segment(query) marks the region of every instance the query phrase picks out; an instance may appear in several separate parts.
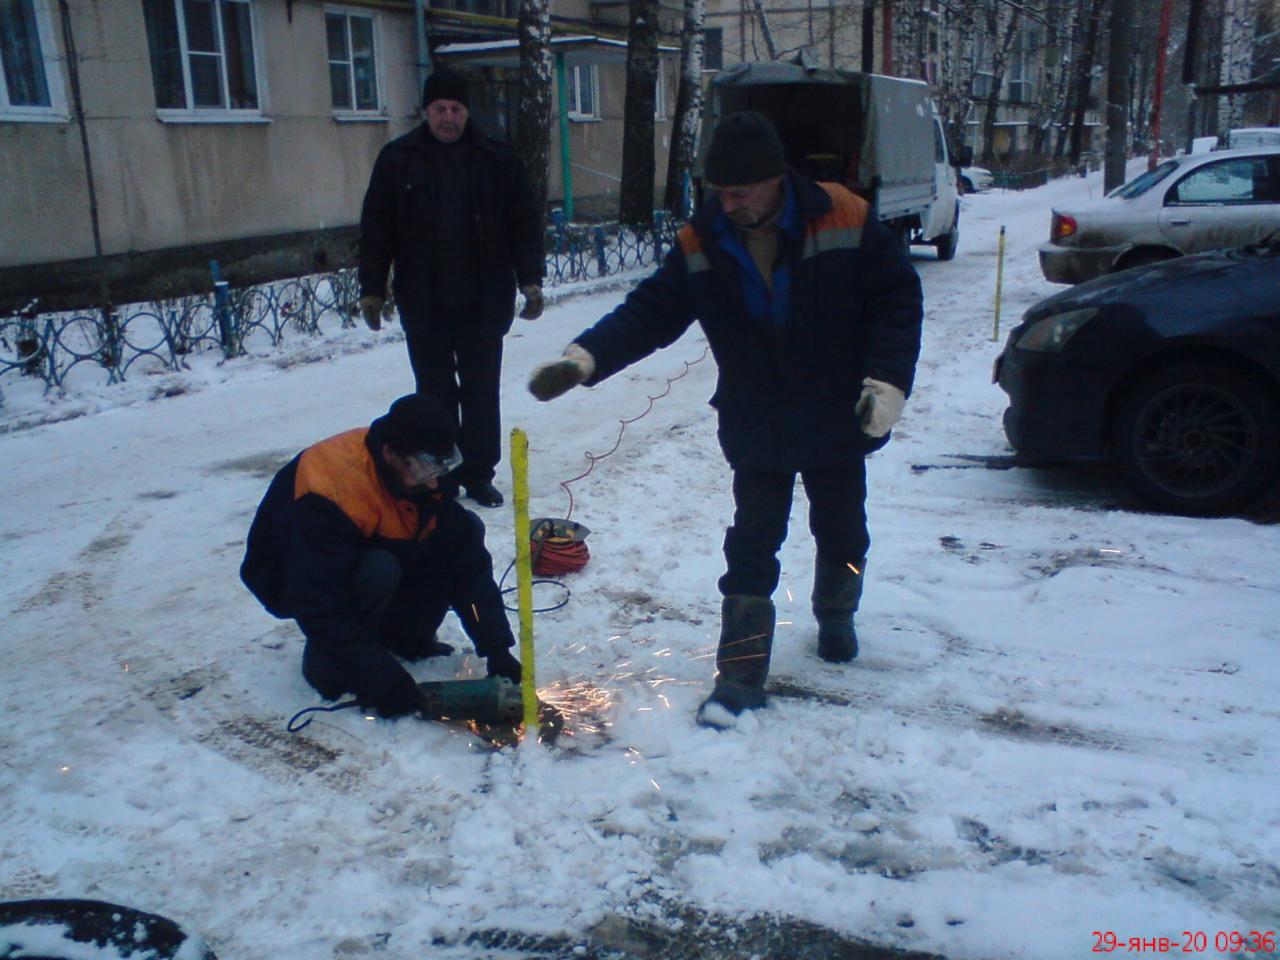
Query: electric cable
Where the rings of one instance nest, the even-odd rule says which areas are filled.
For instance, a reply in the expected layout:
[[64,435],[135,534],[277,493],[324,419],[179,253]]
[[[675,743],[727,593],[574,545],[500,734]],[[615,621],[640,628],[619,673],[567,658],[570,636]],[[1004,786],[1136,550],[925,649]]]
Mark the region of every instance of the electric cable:
[[286,726],[287,732],[296,733],[308,727],[314,718],[308,716],[306,720],[300,724],[296,723],[300,718],[311,713],[324,712],[334,712],[359,706],[357,699],[352,699],[330,706],[316,706],[305,708],[297,712],[288,722]]
[[[557,519],[543,517],[530,532],[532,570],[543,577],[532,580],[532,585],[552,585],[564,589],[564,598],[551,606],[532,609],[534,614],[551,612],[565,607],[571,596],[570,587],[553,576],[581,570],[591,558],[583,537],[555,535]],[[569,511],[561,522],[568,528],[574,505],[574,499],[570,485],[589,476],[598,462],[612,455],[619,448],[627,426],[649,415],[656,401],[670,394],[673,383],[687,375],[691,367],[705,359],[709,352],[709,345],[698,358],[692,361],[683,361],[684,369],[674,377],[666,378],[666,387],[660,394],[647,396],[648,403],[644,411],[636,416],[619,420],[620,427],[613,446],[603,454],[583,453],[589,464],[587,469],[578,476],[559,482],[569,499]],[[291,717],[286,726],[287,732],[296,733],[306,728],[312,721],[311,713],[334,712],[358,706],[358,701],[352,699],[330,706],[317,706],[305,708]],[[498,582],[500,596],[517,591],[518,587],[502,587],[516,562],[512,558]],[[503,601],[504,609],[510,612],[520,612]],[[297,720],[305,716],[306,720],[298,725]]]

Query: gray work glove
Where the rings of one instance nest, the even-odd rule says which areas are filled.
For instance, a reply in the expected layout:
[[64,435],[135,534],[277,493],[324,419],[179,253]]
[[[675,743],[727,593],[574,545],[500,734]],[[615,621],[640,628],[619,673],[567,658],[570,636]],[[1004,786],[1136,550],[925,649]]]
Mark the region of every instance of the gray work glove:
[[855,414],[860,417],[862,431],[868,436],[874,438],[884,437],[900,419],[905,405],[906,399],[904,392],[891,384],[868,377],[864,379],[862,393],[855,407]]
[[531,393],[540,401],[548,401],[557,397],[590,378],[595,369],[595,360],[589,352],[576,343],[571,343],[559,360],[544,363],[534,368],[530,376],[528,386]]
[[385,306],[385,298],[374,295],[363,295],[359,301],[359,309],[364,321],[370,330],[376,331],[380,330]]
[[543,312],[544,306],[543,292],[541,286],[534,284],[519,287],[525,299],[525,303],[518,316],[525,320],[535,320],[540,317]]

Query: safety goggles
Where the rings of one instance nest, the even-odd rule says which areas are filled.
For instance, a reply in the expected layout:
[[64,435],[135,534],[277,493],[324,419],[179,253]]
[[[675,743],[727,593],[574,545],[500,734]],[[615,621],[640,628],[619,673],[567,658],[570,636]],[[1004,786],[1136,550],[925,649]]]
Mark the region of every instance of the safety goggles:
[[439,479],[458,467],[464,461],[461,453],[456,445],[446,454],[440,455],[422,451],[411,454],[404,458],[413,481],[418,484]]

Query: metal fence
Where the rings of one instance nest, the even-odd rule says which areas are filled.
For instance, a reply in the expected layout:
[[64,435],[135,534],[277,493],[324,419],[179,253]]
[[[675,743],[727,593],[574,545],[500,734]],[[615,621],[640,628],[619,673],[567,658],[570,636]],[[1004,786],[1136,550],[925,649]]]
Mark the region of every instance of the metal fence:
[[[187,359],[198,352],[218,352],[225,360],[242,355],[250,344],[277,348],[291,335],[318,335],[329,329],[354,327],[359,292],[354,268],[236,289],[221,278],[217,263],[210,264],[212,293],[154,302],[103,306],[92,310],[42,313],[37,302],[0,319],[0,378],[26,376],[43,379],[45,391],[65,392],[69,375],[75,370],[90,368],[108,383],[124,382],[134,369],[177,371],[187,369]],[[657,264],[673,244],[679,224],[666,213],[657,213],[652,228],[638,232],[615,224],[586,225],[568,224],[553,214],[547,233],[546,286],[552,287],[609,276]]]

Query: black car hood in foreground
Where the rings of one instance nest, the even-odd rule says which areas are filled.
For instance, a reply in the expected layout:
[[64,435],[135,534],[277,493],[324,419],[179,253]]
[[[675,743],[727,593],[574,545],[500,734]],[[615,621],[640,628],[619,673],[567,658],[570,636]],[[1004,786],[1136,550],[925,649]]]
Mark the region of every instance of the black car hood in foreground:
[[[1241,289],[1231,274],[1243,264],[1271,261],[1280,286],[1280,233],[1259,244],[1182,257],[1108,274],[1080,284],[1042,300],[1026,312],[1023,321],[1033,321],[1072,310],[1095,306],[1130,304],[1147,317],[1220,317],[1224,312],[1237,315],[1250,313],[1270,300],[1274,293],[1267,295],[1253,284]],[[1252,303],[1255,293],[1265,295],[1260,302]]]

